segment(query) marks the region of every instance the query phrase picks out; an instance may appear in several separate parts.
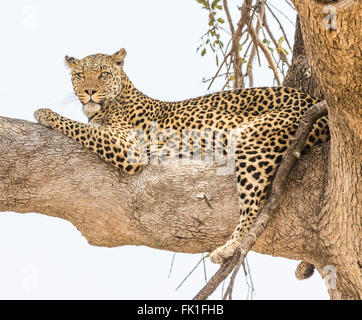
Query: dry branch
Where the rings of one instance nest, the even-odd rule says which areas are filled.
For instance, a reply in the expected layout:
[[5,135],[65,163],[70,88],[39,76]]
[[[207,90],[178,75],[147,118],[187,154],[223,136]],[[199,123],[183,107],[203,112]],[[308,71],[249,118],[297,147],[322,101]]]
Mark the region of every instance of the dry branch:
[[[210,34],[218,40],[214,42],[219,44],[219,49],[212,46],[212,51],[217,55],[217,51],[221,52],[223,56],[223,61],[219,65],[217,61],[217,72],[205,82],[210,82],[207,89],[209,90],[219,76],[220,78],[220,73],[225,76],[225,80],[222,90],[229,86],[232,81],[234,88],[245,88],[245,79],[249,78],[249,87],[254,87],[253,67],[256,56],[260,67],[262,63],[261,55],[265,56],[268,65],[273,72],[275,80],[278,86],[281,85],[279,70],[284,77],[284,67],[288,67],[289,63],[285,52],[281,47],[281,40],[276,41],[276,36],[267,24],[266,10],[267,2],[259,0],[247,0],[243,2],[241,7],[238,7],[240,14],[238,21],[234,24],[227,0],[223,0],[222,10],[225,15],[229,29],[228,36],[229,40],[228,45],[224,51],[220,31],[225,29],[219,26],[213,26],[212,32],[204,34],[209,36],[207,43],[213,43],[210,38]],[[289,47],[289,43],[282,25],[280,25],[281,32]],[[268,9],[275,19],[279,19],[269,6]],[[209,21],[212,25],[215,17],[213,12]],[[275,48],[270,48],[268,37],[270,38]],[[265,46],[264,41],[269,44]],[[279,57],[279,62],[275,59]],[[231,48],[228,47],[231,42]],[[264,39],[261,35],[262,32]]]

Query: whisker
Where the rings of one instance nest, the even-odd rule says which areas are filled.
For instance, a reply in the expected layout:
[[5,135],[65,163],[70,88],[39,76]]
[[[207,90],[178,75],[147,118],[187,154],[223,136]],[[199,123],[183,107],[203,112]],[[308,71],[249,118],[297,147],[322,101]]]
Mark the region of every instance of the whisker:
[[78,97],[73,93],[69,93],[71,94],[68,94],[62,99],[61,104],[67,104],[72,103],[78,100]]
[[64,108],[72,105],[74,106],[79,104],[80,103],[78,97],[73,93],[69,93],[71,94],[67,94],[60,102],[59,106],[61,106],[64,110]]

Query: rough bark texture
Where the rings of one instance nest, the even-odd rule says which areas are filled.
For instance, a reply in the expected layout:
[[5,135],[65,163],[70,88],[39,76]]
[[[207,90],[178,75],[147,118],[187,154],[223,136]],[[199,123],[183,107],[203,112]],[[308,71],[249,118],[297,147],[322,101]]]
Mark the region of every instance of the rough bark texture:
[[293,87],[306,93],[312,96],[320,99],[324,99],[323,94],[320,89],[317,83],[315,76],[312,71],[309,65],[304,45],[304,41],[302,35],[299,16],[297,16],[295,32],[293,51],[292,63],[289,69],[283,82],[283,86]]
[[[169,164],[159,166],[149,165],[137,176],[126,176],[106,164],[95,155],[61,134],[31,122],[0,117],[0,211],[36,212],[65,219],[74,224],[92,245],[103,246],[116,246],[129,244],[150,246],[155,248],[192,253],[210,251],[223,244],[233,230],[238,217],[238,205],[235,180],[234,175],[218,175],[216,165],[193,164],[180,166]],[[252,249],[258,252],[293,259],[318,262],[319,252],[318,222],[321,218],[319,206],[326,177],[327,154],[328,144],[315,148],[301,160],[292,175],[287,187],[288,192],[283,200],[281,209]]]
[[331,136],[331,143],[328,186],[326,194],[323,218],[318,222],[321,228],[320,241],[323,247],[320,253],[323,258],[317,269],[321,270],[322,266],[329,265],[336,267],[336,288],[329,290],[332,298],[355,299],[362,299],[361,255],[361,188],[360,180],[361,174],[361,143],[362,139],[361,88],[362,71],[361,64],[361,45],[362,5],[360,1],[348,0],[335,2],[333,7],[326,7],[317,1],[308,1],[294,0],[295,4],[300,17],[303,37],[308,60],[329,107],[328,111]]

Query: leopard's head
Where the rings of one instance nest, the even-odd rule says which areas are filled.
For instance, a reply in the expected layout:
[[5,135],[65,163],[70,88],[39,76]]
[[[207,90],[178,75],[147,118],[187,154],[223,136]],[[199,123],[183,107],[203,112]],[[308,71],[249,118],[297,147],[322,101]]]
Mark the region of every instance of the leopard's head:
[[89,116],[96,111],[100,109],[104,101],[115,98],[122,91],[122,73],[124,61],[126,54],[126,49],[122,49],[112,55],[98,54],[90,55],[82,59],[78,59],[66,56],[65,60],[71,71],[73,88],[75,93],[83,105],[86,115]]

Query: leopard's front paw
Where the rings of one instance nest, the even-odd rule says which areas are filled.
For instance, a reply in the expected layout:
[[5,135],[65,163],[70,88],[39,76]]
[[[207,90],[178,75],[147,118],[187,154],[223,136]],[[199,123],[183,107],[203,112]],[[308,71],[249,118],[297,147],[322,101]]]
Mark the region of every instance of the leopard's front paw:
[[54,117],[54,112],[51,110],[47,108],[41,108],[43,109],[39,109],[34,112],[34,117],[38,123],[43,124],[41,125],[47,126],[49,127],[51,122]]
[[216,249],[211,253],[210,258],[211,262],[217,264],[222,264],[227,259],[233,256],[235,250],[238,246],[238,242],[236,241],[228,241],[226,244]]

